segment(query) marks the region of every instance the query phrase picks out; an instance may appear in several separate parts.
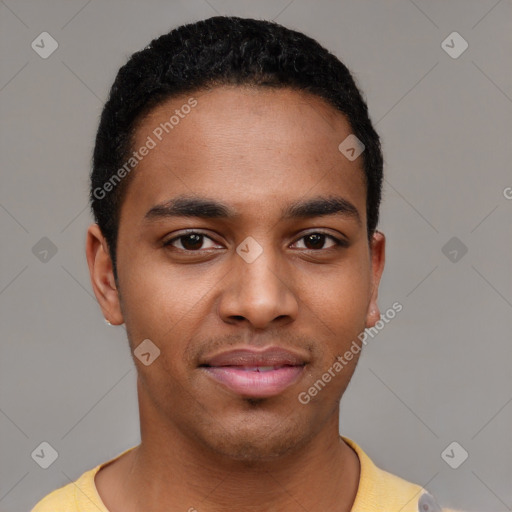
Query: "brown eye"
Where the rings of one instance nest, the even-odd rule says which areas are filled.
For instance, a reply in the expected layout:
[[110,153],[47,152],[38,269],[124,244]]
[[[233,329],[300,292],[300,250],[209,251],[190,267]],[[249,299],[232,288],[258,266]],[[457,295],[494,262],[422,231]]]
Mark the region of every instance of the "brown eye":
[[[171,246],[177,249],[190,252],[197,251],[201,249],[210,249],[214,246],[204,247],[205,241],[208,240],[212,243],[215,243],[211,238],[204,234],[197,232],[191,232],[173,238],[165,242],[163,246]],[[180,245],[176,245],[177,242]]]
[[[317,250],[328,249],[337,246],[346,246],[346,243],[343,241],[325,233],[319,232],[314,232],[304,236],[299,240],[304,240],[305,249],[313,250]],[[330,246],[326,247],[324,246],[328,238],[333,242]]]
[[187,250],[193,250],[200,249],[203,243],[203,235],[197,234],[192,234],[181,237],[180,238],[183,248]]
[[304,238],[306,247],[310,249],[322,249],[325,242],[326,236],[322,234],[315,233],[305,236]]

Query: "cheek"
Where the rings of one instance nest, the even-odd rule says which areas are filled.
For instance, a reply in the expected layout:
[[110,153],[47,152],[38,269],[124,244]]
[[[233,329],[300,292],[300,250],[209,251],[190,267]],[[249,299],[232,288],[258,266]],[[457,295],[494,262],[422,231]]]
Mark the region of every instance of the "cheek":
[[140,327],[158,331],[159,327],[166,325],[169,330],[178,322],[198,303],[202,296],[203,280],[194,275],[192,271],[192,266],[186,266],[182,269],[174,267],[162,260],[162,255],[144,257],[132,257],[129,262],[125,262],[122,289],[123,300],[134,324]]
[[202,295],[198,289],[181,282],[177,273],[170,274],[169,269],[155,268],[145,264],[143,272],[135,271],[135,262],[133,262],[134,268],[123,289],[123,301],[126,311],[125,322],[132,351],[145,339],[149,339],[160,351],[158,357],[149,365],[142,364],[134,356],[144,393],[158,403],[162,410],[171,410],[182,407],[183,401],[190,400],[190,391],[187,383],[188,375],[188,368],[184,363],[184,355],[188,341],[193,337],[193,330],[197,327],[192,318],[201,304],[196,304]]
[[364,256],[347,259],[335,266],[331,266],[324,272],[316,272],[313,277],[307,274],[302,277],[301,292],[301,298],[323,323],[330,327],[336,333],[342,336],[344,332],[352,335],[356,329],[364,328],[369,297],[370,285],[369,267]]
[[355,370],[361,351],[361,344],[358,337],[365,329],[370,283],[369,269],[362,256],[360,260],[352,259],[350,263],[339,265],[336,270],[331,269],[323,275],[316,275],[310,294],[304,294],[304,299],[307,306],[304,310],[316,328],[317,357],[305,382],[304,391],[318,407],[328,409],[336,406],[346,389]]
[[151,340],[159,347],[166,359],[176,360],[186,341],[193,326],[192,318],[201,307],[201,298],[204,294],[198,283],[187,282],[180,273],[171,272],[169,268],[147,264],[136,267],[137,263],[132,260],[132,268],[127,270],[126,274],[130,276],[122,282],[122,300],[123,314],[133,347],[137,346],[141,341],[147,338]]

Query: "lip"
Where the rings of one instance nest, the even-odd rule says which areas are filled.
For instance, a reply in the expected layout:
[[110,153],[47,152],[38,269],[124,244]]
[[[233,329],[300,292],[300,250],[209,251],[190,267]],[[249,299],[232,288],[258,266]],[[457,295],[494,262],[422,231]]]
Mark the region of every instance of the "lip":
[[270,347],[257,351],[252,348],[242,348],[221,353],[207,359],[201,363],[200,368],[210,377],[234,393],[247,397],[262,398],[278,395],[298,381],[308,361],[305,357],[285,349],[277,347]]

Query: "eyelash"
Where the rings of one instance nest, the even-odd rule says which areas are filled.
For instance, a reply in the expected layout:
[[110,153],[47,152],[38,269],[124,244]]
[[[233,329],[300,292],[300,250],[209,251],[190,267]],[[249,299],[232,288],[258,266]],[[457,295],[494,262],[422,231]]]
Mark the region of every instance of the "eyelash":
[[[326,249],[303,249],[308,251],[317,252],[327,251],[330,249],[341,247],[345,248],[348,247],[348,242],[342,239],[340,239],[322,231],[312,231],[300,237],[297,241],[301,240],[306,237],[314,234],[318,234],[323,235],[335,242],[336,245],[334,247],[330,247]],[[179,251],[191,253],[197,253],[205,251],[204,249],[193,250],[181,249],[173,247],[171,244],[179,239],[188,237],[188,236],[196,234],[209,239],[215,242],[211,237],[199,231],[189,231],[164,242],[163,245],[165,247],[171,247]]]

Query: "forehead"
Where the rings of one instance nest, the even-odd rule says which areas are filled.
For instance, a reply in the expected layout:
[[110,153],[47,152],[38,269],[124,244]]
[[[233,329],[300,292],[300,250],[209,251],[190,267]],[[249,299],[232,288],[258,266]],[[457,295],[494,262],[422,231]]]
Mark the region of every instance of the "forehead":
[[217,87],[211,90],[173,98],[155,108],[139,124],[135,133],[133,149],[152,146],[137,164],[123,204],[122,214],[126,210],[141,217],[152,206],[182,194],[217,198],[239,210],[254,208],[266,203],[269,209],[278,204],[281,212],[283,203],[291,203],[302,197],[332,194],[341,195],[357,206],[363,221],[365,217],[366,191],[361,157],[351,162],[340,153],[338,146],[352,131],[345,116],[317,96],[290,89],[275,89],[256,87]]

